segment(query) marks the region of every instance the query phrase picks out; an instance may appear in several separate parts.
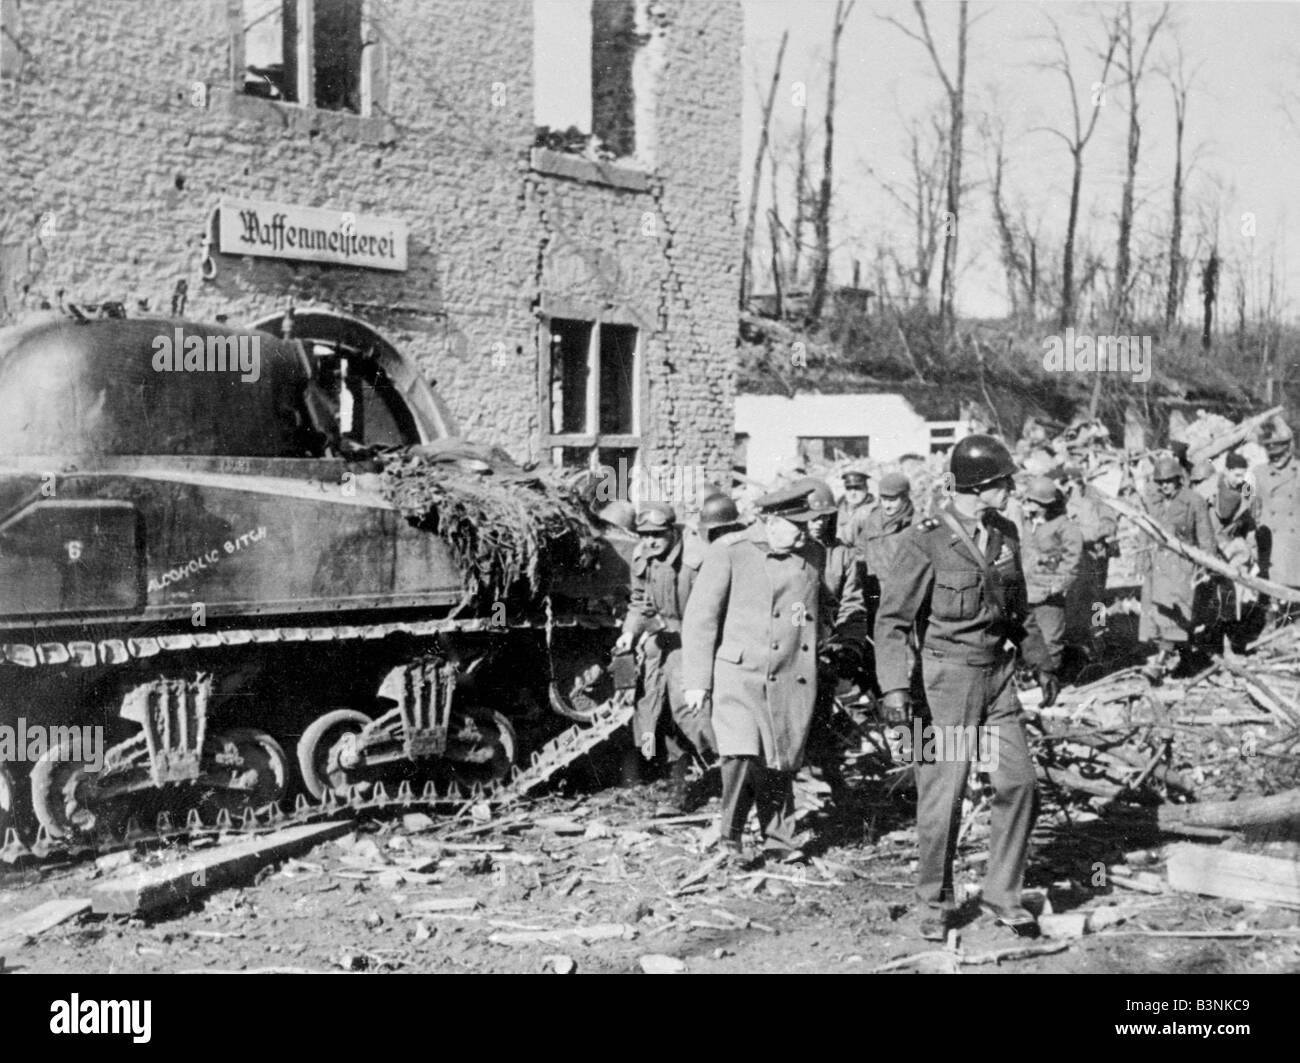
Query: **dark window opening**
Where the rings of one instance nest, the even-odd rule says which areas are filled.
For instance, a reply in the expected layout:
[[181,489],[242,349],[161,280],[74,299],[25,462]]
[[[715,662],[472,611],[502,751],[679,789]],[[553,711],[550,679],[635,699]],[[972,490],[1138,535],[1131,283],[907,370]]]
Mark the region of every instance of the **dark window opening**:
[[592,324],[588,322],[557,320],[551,322],[551,432],[556,433],[583,433],[587,431],[587,400]]
[[637,330],[633,326],[602,325],[600,329],[600,420],[599,429],[601,433],[634,434],[635,371]]
[[[363,41],[362,36],[362,0],[242,0],[243,75],[242,88],[243,94],[290,103],[311,103],[319,109],[363,113],[362,86]],[[303,47],[304,21],[311,26],[309,49]],[[311,63],[305,75],[299,65],[305,55]]]
[[315,0],[314,48],[316,107],[323,109],[361,113],[360,85],[362,49],[360,0]]

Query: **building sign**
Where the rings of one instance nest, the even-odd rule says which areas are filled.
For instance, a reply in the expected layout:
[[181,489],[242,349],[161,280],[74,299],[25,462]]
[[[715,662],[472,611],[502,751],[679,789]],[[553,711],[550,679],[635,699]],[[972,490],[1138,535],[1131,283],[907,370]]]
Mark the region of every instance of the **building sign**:
[[221,253],[327,263],[390,271],[407,271],[407,226],[403,221],[366,215],[262,201],[222,198],[216,210],[217,248]]

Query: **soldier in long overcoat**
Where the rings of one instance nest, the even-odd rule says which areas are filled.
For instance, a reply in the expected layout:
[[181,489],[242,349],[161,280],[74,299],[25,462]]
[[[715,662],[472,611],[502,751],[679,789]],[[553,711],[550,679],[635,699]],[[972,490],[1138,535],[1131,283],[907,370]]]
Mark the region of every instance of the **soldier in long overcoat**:
[[[1172,669],[1191,635],[1194,613],[1194,585],[1198,565],[1169,550],[1160,548],[1153,543],[1147,556],[1145,577],[1142,590],[1139,642],[1156,641],[1157,651],[1144,669],[1151,679],[1158,680]],[[1153,476],[1159,494],[1143,503],[1148,513],[1181,540],[1204,551],[1217,553],[1217,545],[1210,521],[1207,502],[1203,497],[1183,485],[1183,470],[1177,459],[1166,457],[1156,460]]]
[[1268,456],[1268,463],[1254,468],[1256,491],[1253,507],[1261,575],[1270,580],[1287,586],[1300,588],[1300,468],[1292,454],[1292,432],[1284,422],[1269,422],[1261,434],[1261,440]]
[[748,810],[756,803],[765,848],[798,857],[792,779],[802,762],[817,693],[817,661],[822,549],[807,541],[804,525],[813,514],[806,503],[809,489],[790,487],[760,498],[756,504],[762,519],[748,530],[725,535],[706,552],[683,620],[684,680],[688,705],[702,705],[710,694],[722,779],[721,843],[738,854]]

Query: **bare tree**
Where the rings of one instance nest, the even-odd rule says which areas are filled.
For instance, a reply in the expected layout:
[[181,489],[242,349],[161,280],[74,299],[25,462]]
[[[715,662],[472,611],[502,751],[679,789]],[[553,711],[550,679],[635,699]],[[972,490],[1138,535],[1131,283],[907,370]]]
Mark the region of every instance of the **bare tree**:
[[828,280],[830,253],[830,211],[832,194],[835,96],[840,41],[846,22],[852,11],[855,0],[837,0],[832,30],[832,43],[829,64],[821,183],[813,221],[816,244],[808,317],[810,323],[814,324],[820,319],[824,305]]
[[1172,329],[1176,322],[1186,283],[1182,245],[1185,179],[1184,162],[1184,138],[1189,94],[1193,88],[1197,70],[1187,72],[1184,54],[1180,43],[1176,49],[1176,58],[1173,64],[1162,72],[1169,85],[1173,99],[1175,122],[1175,159],[1171,211],[1168,276],[1164,318],[1166,331]]
[[1135,23],[1132,3],[1124,3],[1117,12],[1114,24],[1119,27],[1120,56],[1117,64],[1124,74],[1128,97],[1128,122],[1125,177],[1121,197],[1115,276],[1113,313],[1118,326],[1127,320],[1131,281],[1131,252],[1134,209],[1134,190],[1140,149],[1141,127],[1139,116],[1139,90],[1152,44],[1169,13],[1169,3],[1165,4],[1147,26],[1144,39]]
[[1084,129],[1079,94],[1069,52],[1058,24],[1052,16],[1046,15],[1052,29],[1052,37],[1060,54],[1058,58],[1042,65],[1061,74],[1067,83],[1071,105],[1072,131],[1070,136],[1054,128],[1042,129],[1061,138],[1066,144],[1071,154],[1073,165],[1069,209],[1062,261],[1060,320],[1061,330],[1073,324],[1075,313],[1074,260],[1083,170],[1083,153],[1095,130],[1104,103],[1106,82],[1119,40],[1119,28],[1116,21],[1107,26],[1107,38],[1100,77],[1094,84],[1091,94],[1092,115]]
[[914,121],[909,125],[907,150],[911,169],[907,185],[879,178],[869,166],[868,173],[877,178],[885,192],[897,203],[907,216],[914,231],[913,261],[905,265],[900,261],[898,272],[914,289],[916,301],[924,307],[928,301],[933,270],[938,253],[940,236],[945,227],[942,209],[946,192],[947,152],[947,134],[942,113],[930,116],[928,123]]
[[956,71],[951,76],[939,57],[924,6],[919,0],[912,0],[920,30],[914,30],[891,16],[879,16],[925,47],[946,93],[949,111],[948,164],[946,176],[946,218],[940,292],[940,314],[946,333],[950,335],[954,325],[955,281],[961,196],[962,192],[961,175],[965,118],[965,87],[968,31],[970,26],[967,0],[959,3]]
[[1038,278],[1038,235],[1031,232],[1023,209],[1018,219],[1014,218],[1008,205],[1005,184],[1007,169],[1005,120],[986,113],[979,122],[979,130],[991,163],[989,186],[995,223],[998,229],[1001,260],[1004,272],[1011,315],[1012,319],[1020,319],[1023,314],[1031,323],[1036,317]]
[[750,294],[751,262],[755,232],[759,191],[763,159],[768,147],[770,120],[779,81],[784,52],[790,35],[788,30],[783,33],[778,50],[769,91],[763,110],[759,145],[756,151],[746,226],[743,238],[740,286],[740,306],[744,307]]
[[807,160],[810,136],[807,125],[808,107],[800,108],[800,125],[796,142],[795,189],[795,210],[792,228],[792,251],[790,271],[791,285],[798,286],[804,245],[804,234],[807,217],[807,208],[811,201],[812,193],[809,185]]

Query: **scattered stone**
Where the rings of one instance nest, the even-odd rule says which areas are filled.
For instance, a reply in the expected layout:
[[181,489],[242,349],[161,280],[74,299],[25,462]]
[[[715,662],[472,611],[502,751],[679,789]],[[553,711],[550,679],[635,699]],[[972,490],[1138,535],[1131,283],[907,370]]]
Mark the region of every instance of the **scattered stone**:
[[418,833],[432,829],[435,824],[434,820],[426,814],[416,812],[403,815],[402,824],[405,830],[411,833]]
[[572,957],[562,954],[554,954],[544,957],[544,965],[551,973],[563,975],[575,973],[577,968],[576,962]]
[[609,826],[602,822],[597,821],[588,825],[583,834],[583,840],[597,840],[611,837],[613,833]]
[[1119,925],[1127,920],[1127,916],[1119,906],[1111,905],[1097,908],[1087,913],[1088,917],[1088,932],[1096,932],[1111,926]]
[[640,957],[638,962],[643,972],[649,974],[681,974],[687,972],[687,966],[685,962],[677,958],[661,954],[650,954]]
[[732,951],[726,948],[718,947],[713,950],[712,957],[715,960],[720,960],[735,954]]
[[371,910],[365,916],[363,921],[366,926],[372,929],[376,929],[382,925],[384,921],[382,916],[377,911]]
[[423,921],[418,921],[413,936],[414,943],[422,943],[431,939],[432,935],[428,928]]
[[1044,935],[1051,938],[1075,938],[1083,936],[1088,931],[1088,914],[1084,912],[1070,912],[1068,913],[1047,913],[1039,917],[1039,927]]

